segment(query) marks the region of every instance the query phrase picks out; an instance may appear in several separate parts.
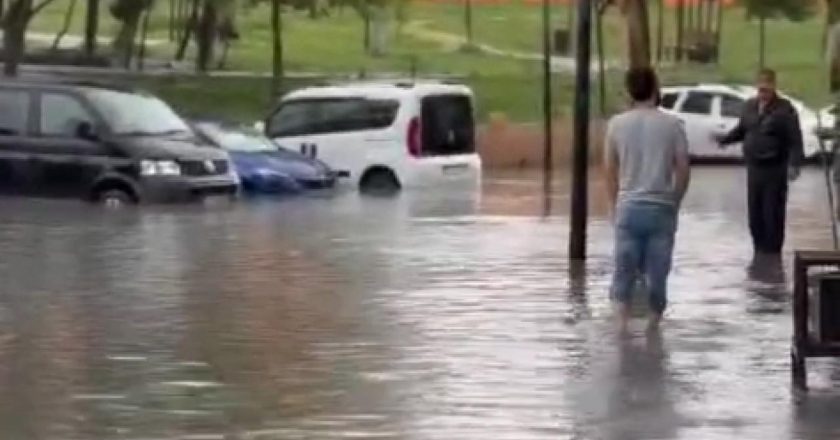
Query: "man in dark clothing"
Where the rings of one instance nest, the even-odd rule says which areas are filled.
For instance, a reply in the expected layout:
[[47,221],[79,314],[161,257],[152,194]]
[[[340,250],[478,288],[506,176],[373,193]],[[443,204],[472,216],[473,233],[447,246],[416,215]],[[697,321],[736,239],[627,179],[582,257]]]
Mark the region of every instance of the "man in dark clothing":
[[781,253],[784,242],[788,181],[798,177],[803,155],[802,135],[797,111],[791,103],[777,94],[775,72],[765,68],[759,74],[757,80],[758,96],[746,102],[738,125],[729,133],[720,137],[717,141],[723,146],[743,141],[743,152],[747,167],[749,224],[756,255],[777,255]]

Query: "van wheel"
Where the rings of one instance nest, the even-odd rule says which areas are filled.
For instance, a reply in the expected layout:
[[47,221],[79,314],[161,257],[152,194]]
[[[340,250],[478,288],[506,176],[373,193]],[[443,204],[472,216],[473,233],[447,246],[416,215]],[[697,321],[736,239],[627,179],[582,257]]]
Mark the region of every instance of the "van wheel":
[[392,195],[396,193],[400,190],[400,186],[395,176],[392,171],[383,169],[370,171],[365,174],[360,184],[360,188],[363,193],[373,195]]
[[117,209],[136,204],[136,200],[132,196],[132,195],[121,189],[110,189],[101,191],[97,194],[95,199],[97,203],[107,208],[113,209]]

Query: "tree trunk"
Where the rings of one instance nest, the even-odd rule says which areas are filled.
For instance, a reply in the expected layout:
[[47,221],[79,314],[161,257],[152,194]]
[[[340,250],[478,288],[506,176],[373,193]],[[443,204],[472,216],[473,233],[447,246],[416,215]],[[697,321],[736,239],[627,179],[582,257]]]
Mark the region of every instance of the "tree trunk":
[[130,18],[124,21],[119,31],[114,40],[113,45],[116,56],[121,66],[125,68],[130,68],[134,53],[134,42],[136,38],[140,18],[139,15]]
[[664,27],[664,0],[657,0],[657,20],[656,43],[656,59],[657,63],[661,62],[663,57],[663,49]]
[[200,0],[192,0],[192,8],[188,18],[185,20],[183,32],[175,58],[178,61],[183,61],[186,56],[186,51],[192,38],[192,34],[198,22]]
[[17,76],[19,67],[25,52],[25,32],[26,26],[9,25],[5,30],[3,40],[4,46],[4,75],[8,77],[13,77]]
[[218,13],[214,0],[204,0],[201,17],[197,27],[196,38],[198,49],[196,61],[196,69],[200,72],[207,72],[214,56],[214,52],[218,19]]
[[464,17],[465,33],[466,41],[468,46],[473,46],[473,7],[472,0],[465,0],[464,7]]
[[641,67],[648,67],[651,65],[650,42],[650,37],[647,4],[647,0],[627,0],[624,4],[624,12],[627,29],[629,64],[630,68]]
[[115,58],[120,65],[127,69],[131,67],[131,63],[134,57],[135,43],[140,22],[143,13],[150,5],[148,0],[116,0],[110,7],[111,14],[121,23],[121,27],[112,43]]
[[370,54],[371,50],[371,18],[370,11],[369,0],[362,0],[362,9],[363,27],[364,25],[363,34],[363,43],[365,54]]
[[724,7],[723,0],[717,0],[717,21],[715,29],[715,60],[719,65],[721,56],[722,48],[722,38],[724,15]]
[[597,44],[599,92],[599,109],[602,116],[606,116],[607,111],[606,106],[606,82],[604,44],[603,17],[606,9],[602,10],[599,8],[595,17]]
[[675,52],[676,60],[679,62],[683,61],[684,57],[685,37],[685,5],[681,3],[677,3],[675,7],[676,30],[675,43]]
[[381,57],[387,53],[387,48],[389,32],[389,19],[387,6],[376,6],[370,10],[371,14],[371,36],[370,55],[377,57]]
[[168,37],[170,42],[176,42],[177,13],[177,0],[169,0],[168,23]]
[[25,35],[28,24],[31,17],[32,5],[32,0],[17,0],[10,4],[9,9],[4,19],[3,46],[4,75],[10,77],[17,76],[18,72],[19,66],[25,54]]
[[759,68],[762,69],[766,67],[766,17],[760,17],[759,20]]
[[77,3],[77,0],[72,0],[65,14],[64,19],[61,30],[57,34],[53,42],[52,47],[53,52],[58,49],[63,38],[68,32],[71,25]]
[[84,51],[86,56],[91,57],[95,54],[97,46],[99,21],[99,0],[87,0],[87,5],[84,40]]
[[144,68],[144,64],[146,53],[146,44],[150,19],[153,9],[153,5],[150,5],[146,10],[144,14],[143,19],[142,27],[140,35],[140,45],[138,57],[138,70],[142,72]]
[[283,41],[282,33],[283,29],[281,4],[281,0],[272,0],[271,17],[272,41],[272,91],[274,95],[282,92],[284,75],[284,64]]
[[829,32],[832,26],[840,20],[840,1],[836,0],[826,0],[826,18],[825,27],[823,31],[822,44],[822,54],[824,54],[827,48],[826,44]]

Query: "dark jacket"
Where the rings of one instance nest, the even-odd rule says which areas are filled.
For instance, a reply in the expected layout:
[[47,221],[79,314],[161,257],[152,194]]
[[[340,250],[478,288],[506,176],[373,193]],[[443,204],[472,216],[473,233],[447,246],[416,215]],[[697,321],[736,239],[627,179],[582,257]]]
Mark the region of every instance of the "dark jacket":
[[763,113],[759,113],[759,104],[757,99],[751,99],[746,102],[741,116],[738,125],[720,141],[724,145],[743,141],[743,150],[745,159],[748,165],[755,166],[780,166],[788,163],[792,166],[796,167],[800,166],[803,158],[803,139],[797,111],[789,101],[780,97],[776,97],[768,104]]

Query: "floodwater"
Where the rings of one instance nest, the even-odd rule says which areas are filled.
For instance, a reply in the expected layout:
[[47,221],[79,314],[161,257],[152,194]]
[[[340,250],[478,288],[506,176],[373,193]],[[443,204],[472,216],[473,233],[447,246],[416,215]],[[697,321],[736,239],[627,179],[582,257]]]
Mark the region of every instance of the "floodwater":
[[[680,226],[671,290],[671,304],[661,338],[645,338],[639,319],[631,341],[613,335],[608,298],[612,230],[603,215],[603,201],[593,196],[587,265],[570,267],[567,259],[568,183],[560,175],[549,205],[544,202],[539,177],[516,174],[487,176],[482,193],[405,194],[395,199],[366,199],[350,192],[324,197],[279,201],[253,201],[226,207],[158,207],[115,213],[73,202],[2,200],[0,242],[0,438],[5,439],[465,439],[824,439],[840,437],[840,361],[809,361],[812,391],[806,398],[791,392],[788,354],[790,345],[789,254],[785,259],[788,281],[772,270],[750,275],[743,172],[739,167],[697,168]],[[789,248],[826,249],[831,245],[823,176],[812,169],[791,190]]]

